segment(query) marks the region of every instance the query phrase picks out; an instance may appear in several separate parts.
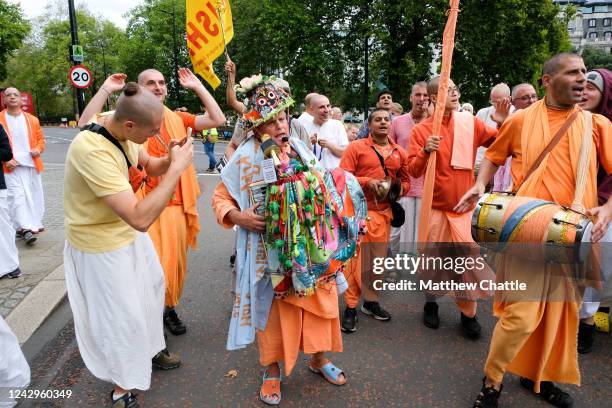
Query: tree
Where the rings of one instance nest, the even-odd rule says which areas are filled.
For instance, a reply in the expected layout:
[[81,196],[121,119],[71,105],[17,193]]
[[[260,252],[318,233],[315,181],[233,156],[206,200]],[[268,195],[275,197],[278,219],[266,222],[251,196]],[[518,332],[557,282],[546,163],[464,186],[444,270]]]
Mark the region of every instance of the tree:
[[[38,27],[26,40],[23,45],[7,63],[9,79],[6,83],[33,94],[37,114],[45,121],[57,122],[62,117],[71,117],[74,112],[74,89],[67,78],[71,64],[68,58],[69,46],[71,42],[69,22],[67,18],[68,13],[56,13],[55,9],[48,12],[34,21],[34,26]],[[121,67],[118,55],[118,47],[124,40],[124,35],[118,27],[100,17],[95,17],[84,7],[79,7],[76,12],[80,43],[83,47],[85,55],[84,65],[92,71],[94,78],[93,86],[86,90],[86,95],[91,96],[104,80],[104,64],[106,63],[108,73],[119,71]],[[106,45],[103,59],[100,45]]]
[[585,65],[588,69],[601,68],[605,68],[612,71],[612,54],[606,52],[602,50],[595,47],[590,46],[586,46],[583,51],[582,55]]
[[23,40],[30,30],[30,25],[24,17],[21,8],[18,4],[9,3],[5,0],[0,0],[0,80],[6,78],[6,66],[7,60],[12,52],[20,47]]

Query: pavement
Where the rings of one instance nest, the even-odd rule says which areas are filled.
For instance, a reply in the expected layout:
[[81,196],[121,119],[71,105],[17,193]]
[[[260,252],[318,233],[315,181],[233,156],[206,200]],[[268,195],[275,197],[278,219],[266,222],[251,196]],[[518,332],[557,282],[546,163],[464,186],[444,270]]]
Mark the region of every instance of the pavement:
[[[460,335],[459,314],[453,304],[440,303],[441,327],[437,330],[426,329],[421,322],[422,295],[403,292],[384,292],[381,303],[393,316],[391,321],[383,323],[360,314],[358,332],[343,335],[344,352],[328,356],[347,373],[349,381],[344,387],[331,386],[306,368],[307,356],[300,355],[292,375],[283,379],[283,407],[469,407],[479,391],[491,333],[495,324],[489,301],[479,305],[479,320],[483,327],[483,337],[475,342]],[[224,350],[232,301],[230,290],[231,275],[228,260],[233,251],[234,232],[220,227],[215,221],[210,204],[212,192],[219,179],[217,175],[203,174],[207,160],[196,156],[196,166],[204,192],[198,204],[203,227],[199,237],[199,249],[188,254],[189,270],[181,303],[177,310],[189,329],[184,336],[169,336],[167,341],[169,349],[180,354],[183,366],[171,371],[154,371],[150,390],[139,394],[139,403],[145,407],[241,407],[264,406],[257,400],[262,373],[255,344],[233,353]],[[19,248],[24,272],[22,288],[28,287],[21,301],[9,310],[7,321],[17,331],[16,324],[43,315],[42,323],[32,322],[22,336],[23,349],[32,371],[31,389],[72,391],[71,398],[51,400],[23,400],[18,407],[107,407],[110,385],[92,376],[79,355],[70,308],[62,292],[61,253],[63,240],[58,229],[48,229],[33,248]],[[579,356],[582,375],[582,387],[563,385],[576,399],[575,407],[609,407],[612,400],[612,339],[610,335],[597,334],[593,353]],[[517,377],[507,375],[500,406],[511,408],[549,407],[519,386]],[[56,292],[62,295],[54,307],[41,297]],[[17,285],[11,294],[18,292],[19,282],[0,280],[0,291],[7,285]],[[52,169],[49,165],[49,195],[53,190]],[[45,285],[50,289],[40,295],[36,291]],[[23,306],[31,302],[41,307],[28,309]],[[54,152],[49,152],[49,163],[55,163]],[[47,196],[50,207],[55,197]],[[58,142],[57,158],[62,157]]]

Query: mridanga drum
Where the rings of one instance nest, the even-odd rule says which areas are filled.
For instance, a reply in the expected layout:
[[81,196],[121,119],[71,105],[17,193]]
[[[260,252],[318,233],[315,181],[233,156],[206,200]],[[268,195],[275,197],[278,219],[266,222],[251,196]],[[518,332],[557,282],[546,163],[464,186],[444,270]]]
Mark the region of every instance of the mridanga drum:
[[511,193],[492,193],[484,195],[479,201],[472,216],[472,236],[480,245],[495,251],[505,251],[514,255],[532,260],[536,262],[581,263],[585,261],[590,251],[590,231],[592,227],[592,220],[584,214],[553,202],[515,195]]

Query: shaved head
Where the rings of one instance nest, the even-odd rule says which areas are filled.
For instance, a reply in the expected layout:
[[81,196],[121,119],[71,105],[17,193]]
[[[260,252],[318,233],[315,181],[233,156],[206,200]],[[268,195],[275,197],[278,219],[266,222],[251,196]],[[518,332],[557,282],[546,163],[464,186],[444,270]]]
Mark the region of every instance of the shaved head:
[[143,71],[138,75],[138,84],[142,86],[144,86],[148,78],[153,75],[158,76],[162,76],[163,78],[163,74],[159,71],[154,69],[147,69]]
[[139,125],[150,125],[156,123],[163,114],[163,106],[155,95],[145,88],[133,82],[129,82],[125,87],[116,104],[116,108],[113,116],[116,121],[120,122],[131,121]]
[[316,97],[321,96],[317,93],[311,93],[307,94],[304,100],[306,109],[307,112],[312,114],[313,104],[314,99],[316,99]]
[[543,67],[543,72],[542,70],[543,75],[554,75],[562,69],[568,59],[583,59],[580,55],[573,53],[565,52],[556,55],[552,57],[547,61],[545,63]]
[[154,69],[148,69],[141,72],[138,76],[138,84],[145,87],[150,91],[163,103],[168,93],[167,89],[167,85],[165,81],[164,75],[159,71]]
[[14,112],[20,110],[23,104],[20,91],[14,87],[7,87],[4,92],[4,103],[9,111]]
[[17,88],[13,87],[9,87],[4,90],[4,94],[7,95],[14,93],[20,94],[20,92]]
[[440,81],[440,77],[436,76],[428,81],[427,84],[427,91],[428,95],[432,96],[433,95],[437,95],[438,90]]
[[508,98],[511,96],[511,92],[509,87],[507,84],[503,83],[499,83],[494,86],[491,90],[490,94],[491,100],[504,98]]

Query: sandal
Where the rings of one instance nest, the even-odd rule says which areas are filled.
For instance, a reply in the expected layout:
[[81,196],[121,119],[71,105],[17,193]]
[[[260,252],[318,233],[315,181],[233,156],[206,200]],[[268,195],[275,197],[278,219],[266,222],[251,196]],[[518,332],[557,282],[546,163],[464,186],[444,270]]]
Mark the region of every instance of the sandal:
[[279,405],[281,401],[281,391],[280,387],[281,383],[281,377],[269,377],[266,369],[263,376],[263,380],[259,395],[261,401],[268,405]]
[[535,383],[531,380],[521,376],[520,381],[521,386],[529,390],[539,397],[555,407],[562,408],[571,408],[573,405],[573,400],[571,396],[556,386],[553,382],[547,381],[540,381],[540,393],[535,393],[533,390]]
[[[315,367],[311,360],[308,364],[308,368],[314,373],[321,375],[325,380],[334,385],[339,386],[346,384],[347,380],[346,376],[342,370],[337,367],[328,360],[320,367]],[[339,375],[344,375],[344,382],[339,381]]]

